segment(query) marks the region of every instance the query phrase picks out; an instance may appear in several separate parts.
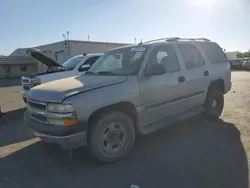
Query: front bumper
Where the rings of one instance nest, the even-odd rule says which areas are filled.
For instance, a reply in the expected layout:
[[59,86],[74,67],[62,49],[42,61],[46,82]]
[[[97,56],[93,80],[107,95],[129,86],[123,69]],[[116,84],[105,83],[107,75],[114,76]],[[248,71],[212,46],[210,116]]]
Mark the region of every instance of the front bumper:
[[34,120],[30,118],[29,113],[27,110],[24,114],[24,120],[28,128],[32,131],[34,135],[38,137],[44,141],[50,143],[55,143],[61,146],[62,148],[67,149],[74,149],[78,148],[87,144],[87,135],[86,131],[85,126],[81,125],[75,125],[71,127],[69,127],[54,125],[46,124],[35,121]]
[[232,86],[232,82],[230,81],[231,82],[227,82],[227,84],[225,86],[224,90],[225,94],[231,90]]
[[30,92],[26,90],[22,90],[21,94],[22,92],[22,97],[25,103],[27,102],[28,92]]

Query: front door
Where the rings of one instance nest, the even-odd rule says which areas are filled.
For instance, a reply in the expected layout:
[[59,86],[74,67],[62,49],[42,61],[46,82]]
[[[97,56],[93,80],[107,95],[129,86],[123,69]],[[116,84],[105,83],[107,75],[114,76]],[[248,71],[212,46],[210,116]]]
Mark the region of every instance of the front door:
[[181,70],[174,50],[172,45],[164,45],[155,47],[149,56],[147,64],[147,68],[151,69],[150,68],[153,64],[158,63],[163,64],[166,70],[166,73],[161,75],[155,75],[148,77],[142,77],[140,81],[141,93],[142,102],[143,110],[142,124],[145,125],[161,119],[175,114],[183,110],[183,105],[186,101],[187,91],[186,83]]

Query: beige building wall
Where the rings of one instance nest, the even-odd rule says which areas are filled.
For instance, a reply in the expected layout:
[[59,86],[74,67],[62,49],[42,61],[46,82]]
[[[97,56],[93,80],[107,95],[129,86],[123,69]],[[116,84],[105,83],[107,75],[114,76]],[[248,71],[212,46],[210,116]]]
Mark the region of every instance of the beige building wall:
[[36,47],[40,50],[46,55],[54,60],[55,60],[62,64],[64,62],[71,57],[85,53],[98,53],[105,52],[111,49],[127,45],[129,44],[115,43],[96,42],[88,41],[77,41],[73,40],[66,43],[63,41],[46,45],[44,45]]
[[[29,75],[37,72],[37,69],[36,64],[27,64],[29,65],[22,64],[18,65],[18,64],[16,65],[10,65],[10,70],[12,78],[13,77],[18,77],[26,75]],[[26,67],[27,69],[27,71],[22,71],[22,67]]]
[[106,43],[101,43],[95,42],[97,43],[87,42],[78,42],[72,41],[71,43],[71,47],[70,52],[71,50],[71,55],[73,56],[85,53],[99,53],[106,52],[114,48],[120,47],[125,45],[124,44]]
[[[10,67],[10,71],[9,75],[7,75],[7,74],[5,70],[5,66],[8,66],[6,65],[0,65],[0,78],[6,78],[7,76],[10,78],[14,78],[19,77],[26,75],[29,75],[37,72],[37,68],[36,64],[19,64],[21,65],[17,64],[13,64],[11,65],[7,65]],[[24,65],[27,69],[27,71],[22,71],[22,67],[24,67]]]
[[238,52],[225,52],[226,55],[229,60],[237,59],[237,56]]

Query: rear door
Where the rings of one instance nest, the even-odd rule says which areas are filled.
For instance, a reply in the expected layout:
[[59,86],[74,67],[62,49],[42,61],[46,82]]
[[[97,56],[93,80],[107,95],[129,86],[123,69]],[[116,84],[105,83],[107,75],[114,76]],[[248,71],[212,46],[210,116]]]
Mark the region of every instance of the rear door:
[[206,92],[208,87],[209,81],[209,76],[210,72],[207,68],[204,58],[199,50],[194,43],[189,43],[185,42],[183,43],[179,43],[178,45],[179,53],[185,65],[185,69],[184,73],[186,81],[186,84],[188,88],[188,96],[189,100],[185,104],[185,108],[188,109],[198,106],[202,105],[204,102],[206,96]]
[[143,76],[140,79],[141,94],[143,110],[143,115],[142,119],[144,125],[172,115],[177,113],[183,110],[183,105],[186,101],[187,89],[185,79],[180,79],[184,77],[178,61],[176,54],[172,45],[168,44],[169,45],[164,45],[155,47],[150,54],[147,63],[146,69],[150,69],[153,64],[160,63],[164,64],[166,70],[165,74],[158,75],[154,75],[149,77]]

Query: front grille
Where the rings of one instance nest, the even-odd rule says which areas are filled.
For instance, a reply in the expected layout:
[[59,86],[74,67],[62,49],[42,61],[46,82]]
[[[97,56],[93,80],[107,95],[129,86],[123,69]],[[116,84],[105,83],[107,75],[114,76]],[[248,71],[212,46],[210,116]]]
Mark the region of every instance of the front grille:
[[33,108],[41,110],[45,110],[44,111],[46,110],[46,105],[45,104],[37,103],[32,101],[28,101],[28,105],[32,107]]
[[30,115],[32,116],[30,117],[37,121],[42,122],[46,122],[46,117],[40,115],[34,114],[31,113]]
[[[46,103],[42,103],[42,102],[35,101],[28,99],[27,103],[27,107],[29,111],[31,118],[36,121],[44,123],[47,123],[47,119],[46,119],[45,115],[42,114],[44,113],[46,113]],[[41,114],[39,113],[43,113]]]
[[21,79],[22,83],[30,83],[30,80],[28,79],[22,79],[22,81]]

